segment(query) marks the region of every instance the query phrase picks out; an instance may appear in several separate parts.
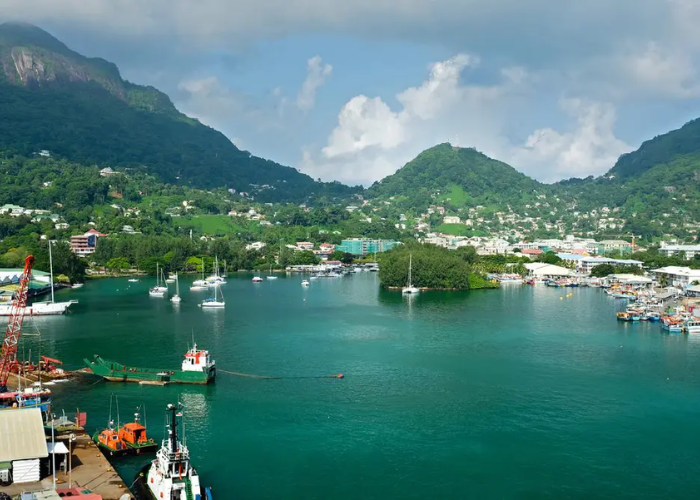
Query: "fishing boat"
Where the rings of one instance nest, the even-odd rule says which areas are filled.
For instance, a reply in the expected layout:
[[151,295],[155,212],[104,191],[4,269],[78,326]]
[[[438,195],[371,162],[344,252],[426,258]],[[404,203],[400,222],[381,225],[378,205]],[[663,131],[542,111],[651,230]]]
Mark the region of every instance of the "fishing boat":
[[216,373],[215,362],[208,351],[197,349],[196,343],[186,353],[183,360],[181,370],[130,367],[110,360],[104,359],[96,354],[92,360],[84,359],[85,364],[92,372],[108,381],[125,382],[139,382],[143,381],[171,383],[194,384],[206,384],[215,380]]
[[402,294],[416,294],[420,292],[420,290],[412,285],[412,253],[409,256],[409,264],[408,275],[407,286],[402,289]]
[[40,383],[36,383],[33,385],[16,391],[0,393],[0,411],[5,410],[39,408],[44,414],[50,410],[52,391],[49,389],[42,387]]
[[680,317],[674,316],[664,316],[660,318],[661,324],[661,328],[664,330],[669,331],[669,333],[681,333],[683,330],[683,321]]
[[[214,308],[225,308],[225,302],[222,291],[218,285],[214,287],[214,296],[204,300],[200,307],[209,309]],[[221,296],[219,299],[219,294]]]
[[683,331],[687,334],[700,334],[700,319],[694,318],[687,318],[683,323]]
[[178,427],[182,426],[183,407],[179,402],[178,405],[168,404],[166,410],[168,417],[168,422],[166,426],[167,434],[156,454],[156,458],[150,463],[143,467],[134,481],[135,496],[140,500],[149,500],[174,499],[178,500],[213,499],[211,489],[201,485],[200,477],[190,462],[190,453],[188,448],[185,444],[184,431],[182,442],[178,435]]
[[176,275],[176,281],[175,279],[176,285],[176,294],[170,299],[172,303],[177,304],[181,303],[181,298],[179,294],[179,279]]
[[156,282],[156,286],[149,289],[149,295],[156,297],[164,297],[168,290],[167,286],[164,286],[164,283],[161,282],[161,277],[162,273],[157,262]]
[[617,321],[631,321],[632,314],[630,312],[626,311],[620,311],[616,313],[617,317]]

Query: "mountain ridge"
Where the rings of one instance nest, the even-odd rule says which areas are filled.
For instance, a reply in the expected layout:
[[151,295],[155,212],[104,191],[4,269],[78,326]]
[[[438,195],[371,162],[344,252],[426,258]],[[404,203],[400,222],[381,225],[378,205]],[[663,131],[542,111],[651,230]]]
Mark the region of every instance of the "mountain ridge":
[[292,168],[253,155],[238,148],[220,132],[178,111],[168,96],[153,87],[141,86],[122,79],[117,66],[101,58],[88,58],[79,54],[42,29],[26,23],[5,23],[0,26],[0,104],[6,116],[0,122],[0,150],[27,156],[41,149],[80,163],[143,169],[169,183],[181,183],[201,188],[225,187],[253,194],[259,201],[287,201],[302,202],[318,198],[329,200],[348,197],[361,190],[336,183],[320,183]]

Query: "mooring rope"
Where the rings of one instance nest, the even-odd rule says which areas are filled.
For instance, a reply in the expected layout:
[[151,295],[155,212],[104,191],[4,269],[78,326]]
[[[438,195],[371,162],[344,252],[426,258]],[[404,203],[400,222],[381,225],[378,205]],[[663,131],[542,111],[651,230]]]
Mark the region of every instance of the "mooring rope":
[[340,379],[344,378],[344,374],[340,373],[331,375],[311,376],[272,376],[253,374],[229,371],[216,368],[217,373],[219,372],[227,374],[241,377],[263,379],[273,380],[288,379],[318,379],[327,378]]

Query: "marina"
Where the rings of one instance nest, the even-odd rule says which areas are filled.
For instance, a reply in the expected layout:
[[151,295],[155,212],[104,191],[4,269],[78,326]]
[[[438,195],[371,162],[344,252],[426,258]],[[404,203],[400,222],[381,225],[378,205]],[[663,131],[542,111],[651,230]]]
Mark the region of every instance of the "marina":
[[[181,275],[183,300],[180,306],[143,297],[153,279],[134,284],[119,279],[90,282],[80,292],[80,302],[71,315],[42,321],[42,352],[62,361],[68,371],[83,366],[86,347],[135,366],[182,367],[184,347],[192,344],[192,336],[216,357],[217,381],[208,385],[159,386],[117,382],[103,383],[91,376],[52,386],[53,406],[86,410],[91,431],[108,423],[110,394],[117,393],[121,408],[134,408],[146,400],[149,410],[148,437],[160,444],[166,432],[157,417],[176,394],[184,405],[188,448],[197,472],[221,499],[227,491],[240,498],[288,498],[315,491],[321,496],[350,500],[363,492],[381,492],[385,498],[450,497],[454,484],[477,498],[514,498],[536,489],[538,494],[564,496],[571,491],[590,498],[622,490],[636,498],[685,497],[698,488],[698,479],[684,472],[684,458],[700,447],[698,433],[690,432],[679,442],[677,428],[700,411],[693,395],[700,376],[694,368],[700,360],[700,336],[664,334],[657,322],[615,322],[615,312],[629,301],[608,296],[605,288],[583,286],[565,290],[544,286],[507,286],[500,290],[461,293],[431,292],[411,297],[379,289],[376,273],[357,273],[338,279],[313,281],[309,289],[300,289],[301,275],[280,275],[278,280],[251,286],[252,273],[227,278],[227,308],[207,315],[187,291],[191,278]],[[153,455],[123,457],[112,463],[127,488]],[[652,430],[664,449],[637,437]],[[316,379],[312,376],[343,371],[343,380]],[[274,380],[228,374],[224,371],[271,375]],[[368,478],[360,492],[349,487],[359,475]],[[111,326],[90,331],[78,327],[85,322]],[[507,484],[499,480],[504,467],[515,472]],[[38,349],[38,337],[26,337],[26,348]],[[143,331],[149,333],[150,348],[142,344]],[[408,474],[413,478],[408,485],[398,480]],[[641,413],[654,414],[653,419],[638,419]],[[596,465],[605,465],[605,482]],[[611,456],[610,446],[623,451]]]

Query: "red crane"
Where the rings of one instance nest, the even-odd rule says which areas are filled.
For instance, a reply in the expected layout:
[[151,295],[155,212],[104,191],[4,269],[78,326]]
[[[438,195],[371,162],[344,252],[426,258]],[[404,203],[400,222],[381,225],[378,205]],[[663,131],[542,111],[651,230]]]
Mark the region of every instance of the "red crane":
[[12,366],[15,362],[19,339],[21,334],[21,329],[25,314],[28,288],[32,269],[35,258],[30,254],[25,260],[25,266],[19,282],[19,286],[14,295],[9,320],[0,351],[0,393],[8,392],[7,384],[11,371]]

